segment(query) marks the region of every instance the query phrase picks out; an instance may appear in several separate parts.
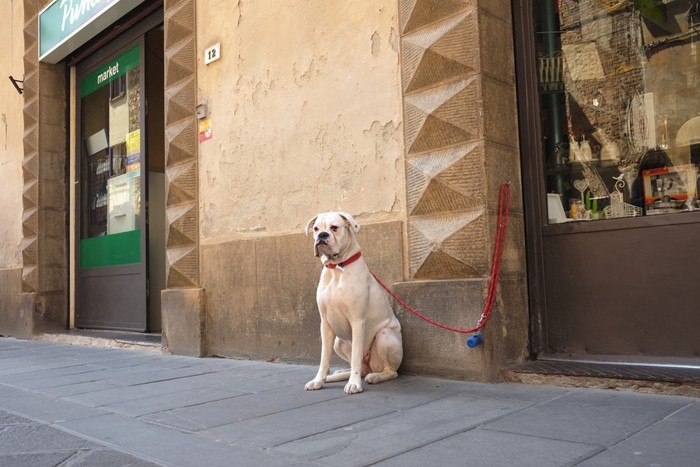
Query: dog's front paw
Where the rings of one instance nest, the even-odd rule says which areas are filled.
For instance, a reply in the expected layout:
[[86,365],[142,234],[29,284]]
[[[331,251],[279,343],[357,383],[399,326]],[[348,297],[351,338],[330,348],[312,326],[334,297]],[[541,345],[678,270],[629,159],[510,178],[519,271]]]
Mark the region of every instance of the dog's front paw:
[[324,385],[324,381],[319,379],[314,379],[305,384],[305,390],[316,390],[321,389]]
[[354,394],[359,393],[363,391],[362,383],[358,381],[354,381],[350,380],[346,385],[343,391],[347,394]]

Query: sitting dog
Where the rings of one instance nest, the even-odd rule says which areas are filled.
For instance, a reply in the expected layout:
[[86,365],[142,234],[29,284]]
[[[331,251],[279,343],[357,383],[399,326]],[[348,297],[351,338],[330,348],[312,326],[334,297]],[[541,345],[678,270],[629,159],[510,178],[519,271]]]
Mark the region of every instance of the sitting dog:
[[[360,246],[355,235],[360,227],[349,214],[342,212],[321,213],[310,220],[306,228],[306,234],[313,230],[315,256],[320,258],[324,266],[317,289],[316,299],[321,319],[321,356],[319,369],[315,377],[304,386],[307,391],[321,389],[326,382],[348,381],[344,389],[346,394],[363,392],[362,378],[369,383],[376,383],[395,378],[403,357],[401,326],[393,312],[385,292],[371,274],[361,254]],[[339,371],[329,376],[331,348],[344,360],[350,364],[350,369]]]

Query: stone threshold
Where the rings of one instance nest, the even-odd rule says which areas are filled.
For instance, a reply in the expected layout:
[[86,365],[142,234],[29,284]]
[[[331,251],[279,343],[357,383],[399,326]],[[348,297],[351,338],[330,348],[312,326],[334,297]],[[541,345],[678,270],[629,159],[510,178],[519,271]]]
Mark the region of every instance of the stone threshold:
[[700,397],[700,367],[690,366],[638,364],[611,362],[551,360],[542,359],[514,365],[506,368],[502,373],[503,379],[510,382],[519,382],[529,384],[550,384],[559,386],[627,390],[651,393],[682,395]]
[[44,333],[35,337],[36,340],[54,342],[72,345],[77,345],[107,348],[115,348],[139,350],[149,352],[164,353],[168,353],[162,344],[162,338],[160,333],[144,333],[124,331],[101,330],[75,329],[71,330]]

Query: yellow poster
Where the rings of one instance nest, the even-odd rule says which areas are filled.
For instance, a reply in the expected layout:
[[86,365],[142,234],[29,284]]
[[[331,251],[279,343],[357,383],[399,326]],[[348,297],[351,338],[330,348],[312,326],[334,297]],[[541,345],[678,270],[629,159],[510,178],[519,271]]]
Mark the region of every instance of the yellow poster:
[[126,145],[127,155],[130,155],[140,153],[140,129],[136,130],[126,134]]
[[126,158],[127,158],[126,171],[131,172],[140,169],[140,146],[141,142],[140,133],[140,129],[136,130],[126,134],[126,149],[127,153]]

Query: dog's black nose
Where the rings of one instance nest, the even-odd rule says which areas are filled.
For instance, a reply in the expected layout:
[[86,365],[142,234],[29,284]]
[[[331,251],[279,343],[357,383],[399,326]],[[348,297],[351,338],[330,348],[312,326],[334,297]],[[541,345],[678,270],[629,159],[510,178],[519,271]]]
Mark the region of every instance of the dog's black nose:
[[319,239],[326,239],[330,237],[330,236],[329,232],[323,231],[319,233],[317,237]]

